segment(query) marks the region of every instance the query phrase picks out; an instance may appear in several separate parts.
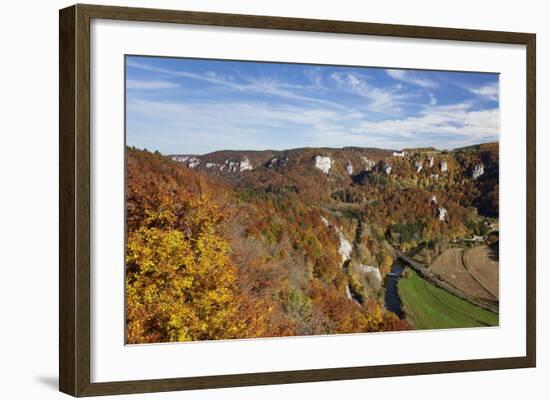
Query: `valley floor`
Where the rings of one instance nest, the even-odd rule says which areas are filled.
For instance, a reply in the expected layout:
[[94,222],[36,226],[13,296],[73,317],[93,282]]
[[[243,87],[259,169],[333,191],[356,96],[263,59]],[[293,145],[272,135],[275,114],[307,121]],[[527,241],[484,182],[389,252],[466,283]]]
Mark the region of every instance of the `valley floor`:
[[497,326],[499,322],[499,315],[478,307],[453,295],[448,292],[429,283],[411,269],[407,269],[407,273],[399,280],[398,286],[399,294],[406,314],[414,323],[415,329],[434,329]]

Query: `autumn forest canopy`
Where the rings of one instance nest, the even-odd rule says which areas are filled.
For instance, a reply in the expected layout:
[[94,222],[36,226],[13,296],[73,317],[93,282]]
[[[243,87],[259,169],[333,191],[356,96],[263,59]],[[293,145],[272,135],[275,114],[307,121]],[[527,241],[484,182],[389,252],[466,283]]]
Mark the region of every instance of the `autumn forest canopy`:
[[[126,250],[126,337],[128,343],[144,343],[406,330],[422,327],[405,301],[422,303],[415,290],[437,295],[439,290],[425,289],[414,281],[400,290],[403,296],[403,314],[388,307],[387,292],[397,251],[410,256],[426,267],[434,265],[434,284],[447,282],[446,270],[438,270],[440,257],[446,258],[449,249],[459,249],[468,257],[472,239],[489,250],[498,245],[498,143],[488,143],[449,151],[421,148],[398,151],[369,148],[305,148],[282,151],[222,151],[201,155],[165,155],[127,147]],[[460,291],[488,302],[499,302],[487,293],[450,281]],[[492,315],[476,309],[477,318],[470,321],[494,324]],[[487,290],[493,293],[489,276]]]

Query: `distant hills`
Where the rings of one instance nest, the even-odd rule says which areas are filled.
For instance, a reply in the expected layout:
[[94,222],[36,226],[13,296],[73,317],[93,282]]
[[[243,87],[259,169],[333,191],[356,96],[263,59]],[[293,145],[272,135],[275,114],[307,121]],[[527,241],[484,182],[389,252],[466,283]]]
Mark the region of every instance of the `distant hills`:
[[401,180],[404,186],[418,186],[425,189],[431,187],[438,188],[458,179],[468,181],[479,191],[479,195],[471,201],[472,205],[480,208],[480,212],[489,216],[498,216],[498,202],[496,190],[498,191],[498,143],[493,142],[470,146],[449,151],[443,151],[430,147],[399,150],[355,147],[333,148],[301,148],[278,151],[223,150],[201,155],[168,155],[171,159],[195,171],[218,177],[238,187],[259,188],[281,191],[290,190],[324,198],[328,195],[338,191],[358,192],[357,188],[368,181]]

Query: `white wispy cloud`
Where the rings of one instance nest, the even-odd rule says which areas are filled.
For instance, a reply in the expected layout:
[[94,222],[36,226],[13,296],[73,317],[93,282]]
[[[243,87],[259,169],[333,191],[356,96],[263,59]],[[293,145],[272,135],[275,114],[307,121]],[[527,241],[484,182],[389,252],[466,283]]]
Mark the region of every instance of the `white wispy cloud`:
[[174,76],[185,77],[202,81],[206,82],[215,83],[226,82],[220,78],[219,78],[217,74],[211,72],[207,72],[204,74],[198,74],[186,71],[173,70],[155,66],[145,63],[133,61],[128,61],[127,66],[151,72],[156,72],[156,73]]
[[490,84],[475,88],[467,88],[468,91],[473,94],[487,100],[495,101],[499,101],[499,86],[498,82]]
[[[453,82],[450,88],[460,94],[460,103],[448,104],[452,97],[446,96],[444,80],[433,81],[414,71],[385,70],[395,81],[354,70],[329,70],[328,74],[318,67],[305,67],[290,75],[284,70],[266,75],[261,73],[241,75],[238,69],[227,69],[217,72],[207,68],[199,72],[129,60],[128,67],[141,69],[138,79],[131,75],[127,82],[128,91],[128,133],[134,142],[167,153],[205,153],[217,149],[281,149],[305,146],[368,146],[392,148],[427,146],[446,148],[496,140],[499,133],[499,108],[487,109],[484,100],[498,100],[498,84],[476,87]],[[163,94],[163,90],[180,86],[192,88],[198,96],[182,95],[184,91],[169,92],[170,96],[155,96],[154,100],[148,97],[152,93]],[[141,77],[147,72],[148,79]],[[197,81],[193,86],[189,80]],[[146,91],[155,89],[159,92]]]
[[[129,115],[139,116],[145,123],[138,123],[138,119],[130,119],[134,122],[129,127],[134,137],[150,138],[154,133],[155,143],[162,152],[163,146],[158,140],[173,141],[166,145],[167,152],[205,153],[214,149],[281,149],[305,146],[327,146],[331,147],[354,146],[368,146],[398,148],[405,146],[434,146],[444,148],[494,140],[498,139],[499,125],[498,109],[484,110],[473,110],[471,104],[465,103],[448,106],[427,106],[418,116],[369,121],[366,114],[351,110],[344,112],[320,105],[314,107],[293,105],[276,105],[258,102],[235,102],[223,103],[211,102],[183,103],[130,99],[128,105]],[[297,128],[301,134],[298,138],[290,133]]]
[[364,114],[352,110],[344,112],[326,107],[315,107],[288,105],[276,105],[259,102],[243,101],[226,102],[222,103],[216,102],[208,102],[184,103],[155,101],[140,99],[128,99],[128,110],[144,117],[159,121],[194,124],[198,127],[204,127],[208,129],[214,124],[219,123],[222,130],[226,130],[232,127],[280,127],[290,123],[316,129],[324,125],[337,125],[345,122],[356,121],[365,118]]
[[[170,102],[128,98],[128,131],[131,137],[147,145],[141,145],[151,149],[157,149],[165,153],[205,153],[218,149],[284,149],[309,146],[328,146],[341,147],[350,145],[345,139],[345,135],[366,118],[364,114],[353,110],[343,111],[320,105],[305,104],[301,105],[275,105],[262,102],[238,101],[221,103],[213,101],[195,102]],[[350,144],[359,145],[358,141]],[[361,145],[369,145],[363,141]],[[357,136],[356,141],[362,139]]]
[[304,76],[311,82],[313,88],[321,90],[325,90],[327,89],[325,85],[324,84],[324,78],[320,67],[314,67],[312,68],[305,68],[303,71]]
[[128,79],[126,82],[126,89],[150,90],[167,89],[180,87],[180,85],[176,83],[168,81],[156,80],[140,80]]
[[383,88],[375,86],[369,83],[367,78],[358,74],[352,73],[341,73],[333,72],[330,77],[343,89],[346,89],[359,96],[369,100],[368,107],[370,111],[385,113],[400,113],[402,104],[407,104],[407,99],[418,96],[418,94],[407,92],[399,85],[388,88]]
[[208,71],[203,74],[199,74],[186,71],[173,70],[154,66],[140,62],[130,61],[126,64],[131,67],[157,73],[196,80],[232,89],[241,92],[276,96],[285,99],[304,101],[329,105],[340,108],[340,104],[323,99],[304,95],[297,92],[303,91],[304,87],[299,85],[294,85],[271,78],[248,78],[245,83],[236,82],[233,76],[227,75],[219,75],[214,72]]
[[419,87],[432,89],[438,87],[437,82],[426,78],[419,77],[417,73],[409,71],[403,70],[388,69],[386,72],[389,76],[397,80],[411,84]]
[[427,107],[417,116],[399,119],[376,121],[363,121],[353,132],[361,134],[370,134],[391,136],[397,134],[403,137],[420,138],[424,135],[428,135],[437,141],[437,136],[453,136],[455,142],[473,143],[494,140],[499,137],[499,109],[476,110],[472,109],[472,105],[468,103],[461,103],[452,105]]

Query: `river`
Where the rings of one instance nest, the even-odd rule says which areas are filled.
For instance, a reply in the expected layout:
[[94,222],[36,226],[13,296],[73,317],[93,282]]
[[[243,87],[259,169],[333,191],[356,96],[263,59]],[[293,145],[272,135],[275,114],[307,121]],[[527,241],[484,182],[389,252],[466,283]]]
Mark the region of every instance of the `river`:
[[385,296],[385,305],[388,310],[395,313],[400,319],[403,319],[405,315],[402,309],[402,304],[399,296],[397,287],[398,281],[402,273],[406,266],[396,257],[392,266],[390,273],[386,275],[384,280]]

